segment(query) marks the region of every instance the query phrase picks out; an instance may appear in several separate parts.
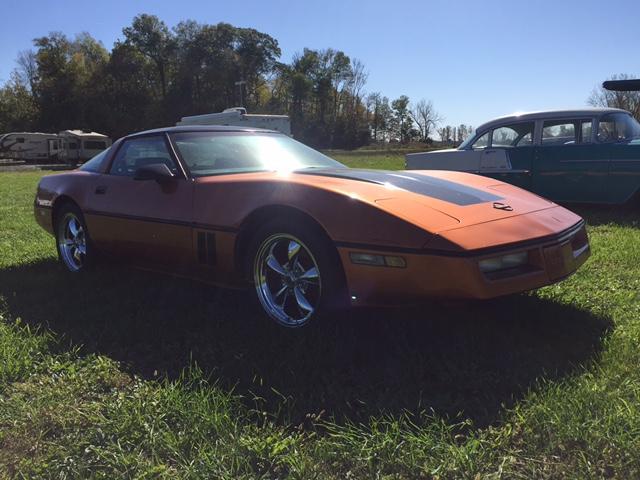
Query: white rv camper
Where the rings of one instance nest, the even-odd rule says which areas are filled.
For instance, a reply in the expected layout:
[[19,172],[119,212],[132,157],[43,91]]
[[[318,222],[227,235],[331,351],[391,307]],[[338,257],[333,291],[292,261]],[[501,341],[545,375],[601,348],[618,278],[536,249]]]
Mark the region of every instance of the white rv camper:
[[215,113],[184,117],[176,124],[177,126],[196,125],[216,125],[239,126],[276,130],[287,135],[291,135],[290,118],[286,115],[273,115],[247,114],[245,108],[239,107],[226,109],[220,113]]
[[0,135],[0,158],[30,161],[56,162],[64,159],[65,153],[61,139],[55,134],[31,132],[13,132]]
[[66,160],[70,163],[81,163],[89,159],[98,154],[107,148],[112,144],[112,140],[108,137],[102,134],[88,130],[65,130],[58,133],[63,142],[63,147],[66,152]]

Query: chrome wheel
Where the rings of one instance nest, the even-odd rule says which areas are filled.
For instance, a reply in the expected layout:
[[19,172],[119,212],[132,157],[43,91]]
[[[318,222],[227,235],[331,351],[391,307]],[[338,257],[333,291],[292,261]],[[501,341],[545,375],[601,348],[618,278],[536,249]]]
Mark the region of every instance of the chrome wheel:
[[267,314],[283,326],[292,327],[298,327],[304,325],[312,316],[317,309],[320,301],[321,287],[320,273],[316,260],[308,248],[298,239],[290,234],[279,233],[268,237],[259,247],[254,262],[254,281],[259,300]]
[[74,213],[68,212],[64,216],[59,224],[58,240],[59,250],[63,261],[66,267],[71,271],[79,271],[83,266],[85,262],[87,252],[85,232],[81,222]]

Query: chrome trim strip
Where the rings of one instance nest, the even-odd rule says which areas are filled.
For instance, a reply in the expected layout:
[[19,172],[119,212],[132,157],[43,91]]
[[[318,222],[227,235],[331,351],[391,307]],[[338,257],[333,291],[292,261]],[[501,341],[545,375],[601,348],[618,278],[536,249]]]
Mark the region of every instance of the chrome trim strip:
[[574,259],[579,257],[581,255],[587,250],[589,249],[589,242],[586,243],[586,244],[578,249],[573,251],[573,257]]

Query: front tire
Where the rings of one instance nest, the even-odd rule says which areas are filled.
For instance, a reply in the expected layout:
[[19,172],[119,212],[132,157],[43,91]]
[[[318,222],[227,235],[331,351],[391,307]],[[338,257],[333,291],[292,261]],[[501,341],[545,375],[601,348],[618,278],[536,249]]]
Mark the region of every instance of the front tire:
[[324,233],[312,228],[285,222],[274,222],[262,228],[254,238],[252,251],[252,273],[257,298],[264,312],[281,326],[292,328],[298,328],[308,324],[312,319],[329,311],[342,303],[344,295],[344,277],[337,252],[325,237]]
[[74,205],[69,204],[62,207],[56,215],[55,237],[58,256],[60,261],[67,271],[75,273],[87,270],[93,264],[93,252],[87,227],[80,209]]

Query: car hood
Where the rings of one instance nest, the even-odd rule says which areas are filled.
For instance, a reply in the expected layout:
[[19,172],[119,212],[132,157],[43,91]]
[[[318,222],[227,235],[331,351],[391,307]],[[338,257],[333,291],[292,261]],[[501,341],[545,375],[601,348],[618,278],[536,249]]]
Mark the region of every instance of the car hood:
[[332,189],[375,205],[379,208],[434,233],[460,227],[494,221],[554,207],[554,203],[514,186],[485,177],[461,172],[441,171],[390,171],[349,169],[313,169],[295,172],[307,176],[317,176],[333,180],[329,185]]

